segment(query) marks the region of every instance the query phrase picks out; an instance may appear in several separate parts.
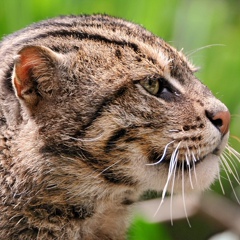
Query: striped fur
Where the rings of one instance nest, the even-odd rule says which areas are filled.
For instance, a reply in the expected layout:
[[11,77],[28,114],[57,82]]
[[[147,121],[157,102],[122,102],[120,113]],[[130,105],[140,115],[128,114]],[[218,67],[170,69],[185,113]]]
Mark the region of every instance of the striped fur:
[[[227,110],[193,74],[195,69],[186,59],[183,54],[138,25],[119,19],[103,15],[92,16],[68,16],[55,18],[37,23],[4,38],[0,45],[0,99],[1,103],[0,118],[1,203],[0,228],[0,238],[13,239],[125,239],[128,223],[130,205],[138,200],[142,193],[150,188],[159,191],[165,188],[169,170],[169,162],[175,150],[178,155],[176,168],[185,168],[185,191],[193,191],[190,186],[194,183],[194,190],[202,190],[208,187],[218,174],[218,156],[223,151],[228,135],[223,137],[206,115],[206,111],[212,113]],[[162,91],[155,96],[151,95],[139,83],[148,79],[159,80]],[[177,176],[173,191],[182,192],[182,176]],[[148,166],[160,159],[166,149],[165,159],[157,166]],[[193,174],[197,174],[199,180],[194,179]],[[197,169],[191,172],[192,165]]]

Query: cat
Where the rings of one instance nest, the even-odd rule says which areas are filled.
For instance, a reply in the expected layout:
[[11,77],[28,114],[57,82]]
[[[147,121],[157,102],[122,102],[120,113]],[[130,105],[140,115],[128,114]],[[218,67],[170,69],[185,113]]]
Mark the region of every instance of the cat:
[[214,94],[194,76],[196,69],[183,54],[158,37],[136,24],[106,15],[83,15],[79,16],[63,16],[39,22],[5,37],[0,44],[0,104],[0,151],[1,196],[0,239],[108,239],[121,240],[126,238],[126,231],[129,225],[132,206],[146,190],[162,191],[163,199],[167,191],[178,193],[206,190],[219,174],[220,157],[226,146],[229,134],[230,114],[226,106],[212,95]]

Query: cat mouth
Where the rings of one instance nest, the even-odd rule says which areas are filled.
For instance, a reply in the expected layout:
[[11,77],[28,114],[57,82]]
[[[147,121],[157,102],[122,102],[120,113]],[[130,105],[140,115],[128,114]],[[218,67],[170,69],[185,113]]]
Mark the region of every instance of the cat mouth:
[[[208,161],[211,159],[215,159],[215,160],[219,161],[221,155],[224,151],[225,148],[227,144],[228,138],[228,134],[226,134],[223,138],[219,145],[216,146],[215,149],[208,153],[200,157],[196,158],[195,157],[193,158],[187,159],[187,158],[181,161],[178,161],[177,163],[177,167],[178,169],[182,169],[186,171],[189,171],[196,168],[196,166],[203,162]],[[169,164],[171,163],[169,162],[168,162]]]
[[[168,165],[168,168],[171,169],[176,168],[183,171],[189,171],[196,168],[196,166],[203,162],[210,161],[208,160],[214,159],[214,161],[219,161],[220,157],[224,150],[227,144],[229,134],[226,134],[222,139],[221,141],[216,147],[206,154],[199,156],[195,153],[190,151],[186,152],[186,150],[179,158],[179,149],[177,148],[171,153],[167,153],[167,147],[173,142],[170,142],[165,148],[162,156],[159,160],[159,154],[155,152],[156,153],[152,155],[150,159],[154,162],[146,165],[153,165],[164,164]],[[203,153],[203,148],[202,151]]]
[[[180,170],[188,171],[196,168],[197,165],[212,157],[216,157],[219,158],[221,154],[221,149],[217,148],[215,150],[205,155],[200,158],[188,159],[181,160],[177,160],[176,164],[176,168],[178,168]],[[171,158],[166,158],[161,162],[164,164],[171,165]]]
[[220,157],[219,150],[218,151],[217,149],[212,152],[208,154],[203,156],[203,157],[196,159],[192,159],[188,161],[184,160],[184,161],[177,162],[177,168],[179,169],[183,169],[184,171],[188,171],[196,168],[197,166],[198,165],[203,162],[209,160],[209,158],[215,157],[219,158]]

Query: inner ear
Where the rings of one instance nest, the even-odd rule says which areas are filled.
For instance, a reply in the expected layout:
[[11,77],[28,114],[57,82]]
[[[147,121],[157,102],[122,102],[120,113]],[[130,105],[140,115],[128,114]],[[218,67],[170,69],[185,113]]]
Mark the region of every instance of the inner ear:
[[17,56],[15,59],[13,79],[13,84],[15,88],[16,95],[21,99],[25,101],[29,105],[37,105],[40,99],[52,91],[54,87],[53,78],[54,74],[56,70],[56,65],[58,61],[59,56],[54,52],[48,48],[40,46],[26,46],[18,52]]

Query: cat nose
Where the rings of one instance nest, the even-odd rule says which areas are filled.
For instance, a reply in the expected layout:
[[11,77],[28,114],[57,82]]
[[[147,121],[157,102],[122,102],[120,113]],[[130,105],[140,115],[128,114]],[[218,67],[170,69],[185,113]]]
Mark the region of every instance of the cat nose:
[[216,128],[220,131],[223,136],[229,131],[230,119],[231,119],[229,111],[220,111],[214,114],[207,111],[206,110],[206,115],[208,118]]

